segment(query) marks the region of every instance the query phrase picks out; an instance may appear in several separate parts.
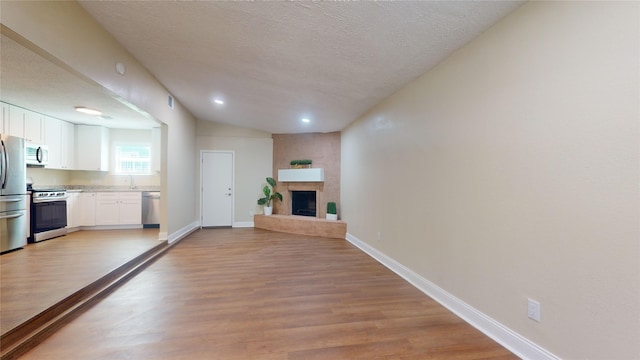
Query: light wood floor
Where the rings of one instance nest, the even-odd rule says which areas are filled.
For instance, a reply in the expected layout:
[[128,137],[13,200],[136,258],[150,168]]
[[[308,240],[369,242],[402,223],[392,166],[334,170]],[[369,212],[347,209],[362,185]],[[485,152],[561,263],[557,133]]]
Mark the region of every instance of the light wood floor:
[[64,236],[28,245],[21,250],[14,251],[0,256],[0,334],[4,334],[67,296],[89,284],[114,269],[157,245],[158,241],[158,229],[134,229],[125,230],[78,231]]
[[344,240],[276,233],[258,229],[205,229],[190,235],[135,277],[25,355],[24,359],[346,359],[516,359],[512,354],[433,301],[415,288]]

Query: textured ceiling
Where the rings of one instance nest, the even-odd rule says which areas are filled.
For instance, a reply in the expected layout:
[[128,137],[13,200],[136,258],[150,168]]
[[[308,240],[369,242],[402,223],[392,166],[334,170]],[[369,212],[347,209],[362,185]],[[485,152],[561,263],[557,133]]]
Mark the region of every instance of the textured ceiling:
[[[133,110],[113,97],[100,86],[83,81],[74,74],[53,63],[28,49],[5,35],[0,35],[0,100],[57,118],[76,123],[94,125],[102,125],[112,128],[147,129],[158,125],[152,118]],[[103,116],[109,119],[79,113],[75,110],[75,106],[86,106],[103,111]]]
[[[370,108],[434,66],[454,51],[474,38],[523,2],[500,1],[290,2],[80,1],[81,5],[168,88],[170,92],[198,118],[279,133],[324,132],[341,130]],[[212,101],[215,96],[227,101],[223,106],[215,105]],[[306,116],[312,121],[306,125],[299,121]]]

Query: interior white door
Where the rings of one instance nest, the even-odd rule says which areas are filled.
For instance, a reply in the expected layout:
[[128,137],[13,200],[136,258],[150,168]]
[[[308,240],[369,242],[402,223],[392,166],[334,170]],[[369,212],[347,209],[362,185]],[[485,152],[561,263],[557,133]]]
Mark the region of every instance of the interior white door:
[[201,201],[202,215],[201,224],[203,227],[226,226],[231,226],[233,221],[233,153],[229,152],[202,152],[201,170],[202,192]]

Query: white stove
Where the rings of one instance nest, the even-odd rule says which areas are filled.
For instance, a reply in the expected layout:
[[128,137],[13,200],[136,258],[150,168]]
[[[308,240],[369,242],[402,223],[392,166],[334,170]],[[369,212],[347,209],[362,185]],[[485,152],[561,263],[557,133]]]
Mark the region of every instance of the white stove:
[[31,231],[30,242],[36,242],[60,236],[66,235],[67,218],[66,205],[67,194],[65,189],[31,189],[32,194],[31,207]]

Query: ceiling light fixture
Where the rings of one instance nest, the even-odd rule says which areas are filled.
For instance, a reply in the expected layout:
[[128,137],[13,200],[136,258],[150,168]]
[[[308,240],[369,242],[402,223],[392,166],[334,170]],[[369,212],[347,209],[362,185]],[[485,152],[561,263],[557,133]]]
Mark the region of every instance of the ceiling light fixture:
[[118,62],[115,64],[116,72],[120,75],[125,75],[126,71],[126,68],[124,64],[120,62]]
[[79,107],[75,107],[75,110],[82,113],[90,115],[95,115],[97,116],[102,115],[102,112],[97,110],[85,107],[77,106]]
[[223,105],[224,103],[224,101],[220,99],[214,99],[214,103],[215,103],[219,105]]
[[300,120],[305,123],[309,123],[310,121],[311,120],[307,118],[304,118]]

